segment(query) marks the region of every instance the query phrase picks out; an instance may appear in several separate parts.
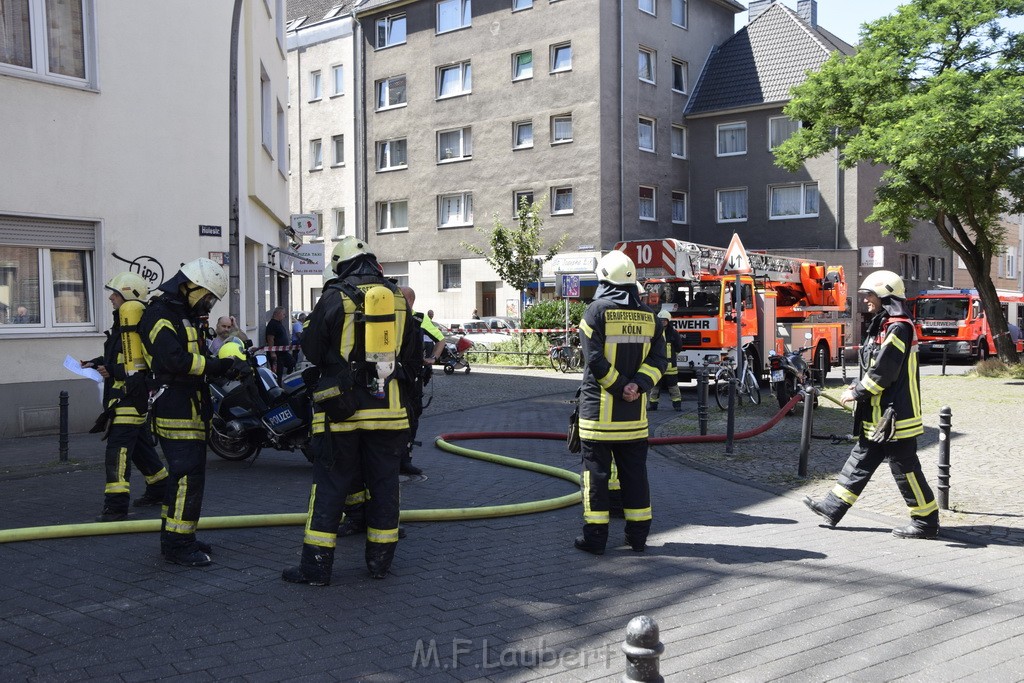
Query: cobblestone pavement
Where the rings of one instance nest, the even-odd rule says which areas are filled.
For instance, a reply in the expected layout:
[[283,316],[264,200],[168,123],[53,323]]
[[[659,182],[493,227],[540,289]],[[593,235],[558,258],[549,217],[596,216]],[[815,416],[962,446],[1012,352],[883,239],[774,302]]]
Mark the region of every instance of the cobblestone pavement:
[[[735,456],[724,457],[724,445],[656,447],[649,459],[655,518],[647,553],[635,555],[621,544],[621,520],[614,520],[608,554],[595,558],[570,547],[582,520],[579,506],[513,518],[407,523],[390,578],[370,581],[363,567],[361,538],[341,539],[330,588],[316,589],[282,583],[279,571],[297,560],[303,530],[286,526],[204,530],[201,537],[214,545],[214,566],[190,570],[162,562],[155,534],[143,533],[0,543],[0,667],[4,681],[618,681],[626,668],[621,646],[628,620],[643,613],[656,619],[665,648],[659,668],[667,681],[1019,681],[1024,670],[1023,555],[1015,540],[1021,491],[1018,437],[1020,385],[948,376],[925,381],[925,400],[931,428],[921,455],[933,464],[935,413],[946,402],[953,408],[953,477],[949,500],[959,511],[942,515],[945,530],[963,532],[931,542],[901,541],[887,533],[905,515],[887,472],[880,472],[838,530],[825,530],[797,500],[802,490],[826,491],[849,447],[813,443],[810,481],[795,478],[798,416],[765,435],[737,442]],[[429,446],[436,435],[456,431],[563,431],[579,376],[540,371],[496,371],[474,366],[472,374],[437,377],[415,459],[426,475],[402,481],[403,509],[455,508],[541,500],[573,492],[567,481],[452,455]],[[0,441],[0,529],[89,522],[101,506],[103,445],[92,435],[72,435],[69,463],[58,463],[54,437]],[[204,516],[304,512],[308,495],[310,467],[298,454],[266,452],[251,465],[210,457]],[[557,440],[490,440],[466,441],[465,446],[574,470],[580,462]],[[660,409],[651,419],[660,434],[697,432],[690,387],[685,414]],[[822,404],[814,432],[846,431],[849,421]],[[771,415],[767,404],[740,410],[740,430]],[[156,519],[157,511],[143,507],[132,518]],[[719,431],[721,416],[712,408],[712,432]]]

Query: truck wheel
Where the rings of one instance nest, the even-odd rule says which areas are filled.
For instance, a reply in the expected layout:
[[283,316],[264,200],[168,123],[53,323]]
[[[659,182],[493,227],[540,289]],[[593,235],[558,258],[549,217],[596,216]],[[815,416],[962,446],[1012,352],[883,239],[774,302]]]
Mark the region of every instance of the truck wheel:
[[821,386],[824,387],[826,378],[828,373],[831,369],[831,363],[828,345],[823,341],[817,345],[813,359],[813,370],[819,370],[819,360],[823,355],[825,360],[824,367],[825,375],[821,377]]
[[989,357],[988,344],[987,340],[984,338],[980,338],[977,355],[978,362],[986,360]]

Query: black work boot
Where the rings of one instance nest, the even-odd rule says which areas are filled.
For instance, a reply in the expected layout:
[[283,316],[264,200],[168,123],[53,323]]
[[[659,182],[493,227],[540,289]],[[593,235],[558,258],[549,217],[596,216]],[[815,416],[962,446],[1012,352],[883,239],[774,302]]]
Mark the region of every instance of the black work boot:
[[625,538],[626,542],[634,552],[643,552],[646,548],[646,542],[649,532],[651,523],[649,519],[642,521],[627,521],[625,528]]
[[114,522],[127,520],[128,516],[127,510],[123,511],[108,507],[105,506],[100,515],[95,518],[95,522]]
[[209,548],[207,544],[200,544],[195,538],[194,534],[182,534],[165,531],[161,531],[161,552],[166,562],[188,567],[199,567],[211,565],[212,561],[209,555],[201,546]]
[[166,479],[154,484],[148,485],[143,495],[133,501],[132,505],[136,507],[143,507],[158,506],[163,504],[166,488]]
[[906,526],[894,528],[891,533],[897,538],[910,539],[935,539],[938,535],[939,527],[926,527],[911,524]]
[[596,555],[603,555],[605,552],[605,547],[607,542],[608,528],[607,524],[585,524],[583,528],[583,535],[575,539],[574,546],[579,550]]
[[673,410],[677,412],[681,412],[682,410],[681,404],[681,400],[679,401],[674,401],[672,402]]
[[411,457],[409,457],[401,461],[399,470],[400,474],[411,475],[422,475],[422,469],[412,464]]
[[360,504],[349,507],[346,507],[344,516],[337,532],[337,537],[345,537],[366,532],[365,514],[364,505]]
[[651,411],[657,411],[658,409],[658,403],[649,403],[648,406],[648,410]]
[[823,518],[826,524],[832,529],[836,526],[850,506],[830,492],[823,500],[817,501],[807,496],[804,497],[802,502],[813,512]]
[[381,543],[367,542],[365,552],[365,559],[367,568],[371,577],[375,579],[383,579],[388,575],[397,545],[397,543]]
[[331,547],[323,547],[304,543],[300,563],[297,567],[286,568],[282,573],[282,579],[287,582],[305,584],[313,586],[326,586],[330,584],[335,549]]

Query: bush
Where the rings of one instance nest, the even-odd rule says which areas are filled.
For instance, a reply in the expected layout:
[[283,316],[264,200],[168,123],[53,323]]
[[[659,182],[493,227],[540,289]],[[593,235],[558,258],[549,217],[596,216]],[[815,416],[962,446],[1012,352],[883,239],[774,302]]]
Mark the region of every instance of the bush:
[[[565,304],[563,300],[547,300],[539,302],[526,309],[522,317],[522,324],[523,328],[560,329],[565,326]],[[570,326],[578,326],[586,306],[583,302],[570,302],[569,311]]]
[[1019,364],[1008,366],[1002,362],[999,358],[989,358],[983,361],[979,361],[968,374],[983,377],[998,377],[1007,378],[1024,379],[1024,364]]
[[[473,363],[521,366],[539,366],[547,363],[548,343],[538,335],[527,334],[489,346],[490,353],[474,353],[471,349],[469,353]],[[526,353],[532,354],[527,357]],[[506,351],[510,353],[500,353]]]

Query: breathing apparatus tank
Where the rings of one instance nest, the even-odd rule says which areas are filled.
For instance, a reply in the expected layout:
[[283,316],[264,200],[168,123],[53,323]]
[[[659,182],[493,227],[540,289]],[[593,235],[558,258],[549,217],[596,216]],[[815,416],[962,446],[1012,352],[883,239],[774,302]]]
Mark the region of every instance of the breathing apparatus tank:
[[376,378],[370,388],[376,398],[383,398],[385,394],[384,388],[387,380],[394,372],[396,360],[397,331],[395,309],[395,295],[386,287],[378,285],[366,291],[364,302],[364,337],[365,361],[376,365]]
[[119,320],[122,342],[125,373],[129,374],[147,370],[148,366],[143,354],[143,346],[137,328],[146,307],[143,302],[136,300],[127,300],[119,306],[117,313]]

